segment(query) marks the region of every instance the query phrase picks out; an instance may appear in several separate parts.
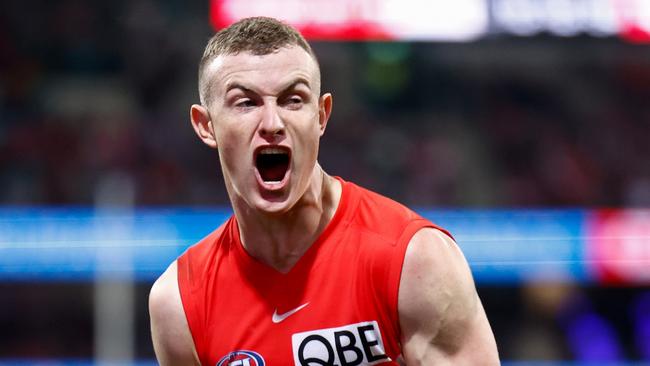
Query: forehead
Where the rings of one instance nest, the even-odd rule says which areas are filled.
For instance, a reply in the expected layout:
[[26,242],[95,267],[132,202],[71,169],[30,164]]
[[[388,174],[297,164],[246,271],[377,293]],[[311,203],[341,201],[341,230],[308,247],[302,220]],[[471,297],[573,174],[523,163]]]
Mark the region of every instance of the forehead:
[[309,82],[309,87],[314,90],[318,90],[320,82],[320,77],[317,63],[311,55],[298,46],[283,47],[274,53],[263,55],[254,55],[248,51],[230,55],[220,55],[212,61],[206,71],[206,76],[209,80],[211,90],[217,94],[224,93],[232,83],[242,83],[252,87],[271,90],[280,85],[297,78],[302,78]]

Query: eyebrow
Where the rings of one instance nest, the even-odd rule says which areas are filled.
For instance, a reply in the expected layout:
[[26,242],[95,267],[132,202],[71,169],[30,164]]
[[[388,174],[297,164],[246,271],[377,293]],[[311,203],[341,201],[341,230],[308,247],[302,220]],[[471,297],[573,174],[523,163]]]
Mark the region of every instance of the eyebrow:
[[227,85],[225,93],[227,94],[230,91],[235,89],[239,89],[245,92],[247,92],[251,91],[251,89],[237,82],[232,82],[234,83],[230,83]]
[[[284,93],[295,88],[296,87],[301,84],[305,85],[308,89],[312,90],[311,89],[309,82],[306,78],[302,77],[298,77],[291,82],[287,84],[287,86],[282,89],[280,93]],[[225,93],[226,94],[232,90],[237,89],[241,90],[246,93],[253,91],[251,88],[244,85],[238,82],[232,82],[227,84]]]
[[308,80],[302,77],[298,77],[286,87],[283,90],[283,92],[289,91],[289,90],[293,89],[299,85],[302,84],[311,90],[311,88]]

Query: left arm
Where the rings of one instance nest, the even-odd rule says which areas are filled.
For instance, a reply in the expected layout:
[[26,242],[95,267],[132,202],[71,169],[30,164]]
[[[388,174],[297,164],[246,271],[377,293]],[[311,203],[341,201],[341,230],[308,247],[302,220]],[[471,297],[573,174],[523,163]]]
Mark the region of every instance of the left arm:
[[398,298],[398,307],[402,336],[402,353],[407,365],[500,365],[495,339],[478,295],[467,263],[459,248],[453,240],[438,230],[427,228],[417,232],[409,243],[404,260]]

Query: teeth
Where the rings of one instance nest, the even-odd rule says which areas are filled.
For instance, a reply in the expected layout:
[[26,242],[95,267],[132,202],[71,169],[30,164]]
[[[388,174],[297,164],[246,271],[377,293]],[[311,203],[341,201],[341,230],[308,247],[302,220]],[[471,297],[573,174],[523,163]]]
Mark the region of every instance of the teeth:
[[267,148],[262,148],[264,149],[260,150],[260,154],[286,154],[286,151],[282,149],[278,148],[269,147]]

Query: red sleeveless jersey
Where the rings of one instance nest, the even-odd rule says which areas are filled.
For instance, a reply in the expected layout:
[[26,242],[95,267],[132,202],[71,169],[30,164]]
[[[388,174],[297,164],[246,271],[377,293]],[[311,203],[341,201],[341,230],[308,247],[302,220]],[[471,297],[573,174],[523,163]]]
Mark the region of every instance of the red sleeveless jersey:
[[202,365],[262,366],[305,365],[397,365],[396,359],[400,354],[400,331],[397,305],[400,276],[406,248],[412,236],[423,227],[438,227],[398,203],[341,179],[342,195],[334,217],[317,240],[288,273],[283,274],[251,257],[242,246],[235,216],[231,218],[218,229],[178,257],[178,282],[183,305],[195,346]]

